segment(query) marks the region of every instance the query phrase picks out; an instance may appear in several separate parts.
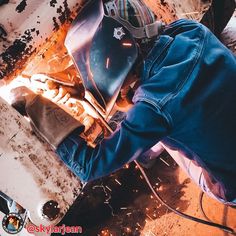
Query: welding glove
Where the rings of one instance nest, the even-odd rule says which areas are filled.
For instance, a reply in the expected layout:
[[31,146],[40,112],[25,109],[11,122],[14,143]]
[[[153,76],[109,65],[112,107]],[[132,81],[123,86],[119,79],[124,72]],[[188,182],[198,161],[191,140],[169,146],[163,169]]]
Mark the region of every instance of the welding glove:
[[11,103],[13,107],[22,112],[24,107],[25,113],[29,118],[32,126],[36,134],[37,135],[45,140],[55,149],[56,149],[61,142],[72,132],[76,129],[83,131],[84,127],[81,123],[70,115],[57,105],[49,100],[41,96],[34,93],[26,87],[19,87],[11,90]]

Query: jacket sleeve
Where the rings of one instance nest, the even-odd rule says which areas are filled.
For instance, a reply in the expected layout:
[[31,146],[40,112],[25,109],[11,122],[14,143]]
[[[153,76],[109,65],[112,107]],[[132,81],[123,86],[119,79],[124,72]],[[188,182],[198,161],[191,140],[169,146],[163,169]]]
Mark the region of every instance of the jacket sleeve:
[[127,114],[126,119],[121,123],[119,127],[110,138],[105,139],[98,145],[94,148],[87,146],[85,141],[77,135],[72,134],[65,139],[58,147],[56,151],[61,159],[69,168],[72,172],[78,176],[81,180],[85,182],[99,178],[109,174],[120,168],[125,164],[130,162],[149,149],[153,146],[165,136],[170,128],[169,123],[163,114],[153,106],[145,102],[137,102],[134,106]]

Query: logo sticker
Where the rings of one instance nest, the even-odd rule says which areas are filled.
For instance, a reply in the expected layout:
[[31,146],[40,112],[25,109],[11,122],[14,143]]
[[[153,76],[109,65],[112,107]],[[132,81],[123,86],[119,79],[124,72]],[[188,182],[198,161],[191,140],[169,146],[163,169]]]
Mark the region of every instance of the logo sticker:
[[120,40],[124,37],[125,33],[123,27],[116,27],[118,28],[114,28],[114,32],[113,37],[119,40]]
[[10,234],[16,234],[20,232],[23,228],[24,223],[22,218],[19,214],[15,213],[10,213],[6,215],[5,215],[2,221],[2,226],[5,231]]

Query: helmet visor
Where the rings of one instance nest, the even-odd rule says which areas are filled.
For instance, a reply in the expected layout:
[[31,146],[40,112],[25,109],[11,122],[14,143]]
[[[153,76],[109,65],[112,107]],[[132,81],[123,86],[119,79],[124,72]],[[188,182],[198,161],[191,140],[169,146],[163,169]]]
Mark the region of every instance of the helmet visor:
[[131,70],[137,58],[138,52],[135,41],[130,32],[118,22],[112,18],[108,17],[104,14],[103,6],[101,1],[92,1],[93,3],[88,4],[78,16],[75,20],[67,36],[65,44],[81,76],[85,89],[90,92],[99,104],[106,112],[106,115],[111,111],[121,87],[130,70]]

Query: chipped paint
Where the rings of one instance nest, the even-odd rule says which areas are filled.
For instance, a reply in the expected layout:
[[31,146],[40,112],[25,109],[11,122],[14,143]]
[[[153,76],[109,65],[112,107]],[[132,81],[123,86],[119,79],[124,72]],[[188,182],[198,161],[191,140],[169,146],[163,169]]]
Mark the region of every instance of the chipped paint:
[[[1,114],[0,121],[0,151],[1,155],[0,162],[1,169],[0,174],[0,182],[1,190],[20,204],[30,212],[31,220],[37,225],[42,224],[46,225],[59,222],[80,192],[81,190],[81,184],[78,178],[72,174],[53,152],[47,144],[40,141],[38,139],[32,132],[29,123],[18,113],[8,105],[5,101],[0,98],[0,110]],[[42,208],[45,203],[52,200],[58,202],[60,209],[60,213],[57,219],[52,222],[42,218],[41,211]],[[14,178],[9,178],[9,176],[14,176]]]
[[43,0],[44,1],[33,0],[29,1],[25,0],[16,0],[0,7],[0,79],[7,78],[16,74],[19,74],[22,70],[31,56],[40,49],[40,48],[60,27],[66,23],[71,22],[77,11],[86,0],[53,0],[49,1]]
[[27,5],[27,0],[22,0],[18,6],[16,8],[16,12],[20,13],[25,10],[25,9]]
[[50,3],[51,8],[52,7],[55,7],[57,3],[57,0],[51,0]]

